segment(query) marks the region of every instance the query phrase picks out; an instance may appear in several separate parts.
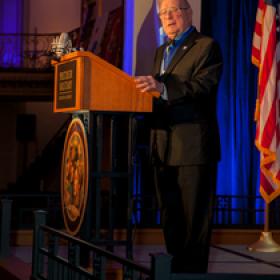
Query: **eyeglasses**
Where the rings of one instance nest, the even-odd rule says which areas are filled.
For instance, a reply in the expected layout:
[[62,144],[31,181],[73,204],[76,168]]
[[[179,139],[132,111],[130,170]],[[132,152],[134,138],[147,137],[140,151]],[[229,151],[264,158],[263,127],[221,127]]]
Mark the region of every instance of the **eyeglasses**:
[[166,16],[170,13],[173,14],[180,10],[187,10],[191,7],[172,7],[168,8],[160,10],[158,14],[160,18],[164,18]]

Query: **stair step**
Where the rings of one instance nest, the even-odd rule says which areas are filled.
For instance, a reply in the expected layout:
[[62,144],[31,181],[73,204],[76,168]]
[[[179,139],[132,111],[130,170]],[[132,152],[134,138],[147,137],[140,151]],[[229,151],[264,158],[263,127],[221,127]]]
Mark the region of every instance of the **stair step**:
[[0,279],[11,280],[29,280],[31,275],[31,265],[30,263],[26,263],[14,256],[10,256],[6,258],[1,260],[0,261]]

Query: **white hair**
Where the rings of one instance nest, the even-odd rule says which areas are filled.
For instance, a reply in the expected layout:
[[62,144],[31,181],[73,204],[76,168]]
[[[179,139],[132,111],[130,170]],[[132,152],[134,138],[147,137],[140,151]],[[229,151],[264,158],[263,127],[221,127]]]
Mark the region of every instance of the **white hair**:
[[[188,5],[186,6],[188,7],[192,6],[190,5],[188,0],[180,0],[186,3],[184,4]],[[166,0],[157,0],[158,4],[158,7],[160,7],[162,3],[163,2]]]

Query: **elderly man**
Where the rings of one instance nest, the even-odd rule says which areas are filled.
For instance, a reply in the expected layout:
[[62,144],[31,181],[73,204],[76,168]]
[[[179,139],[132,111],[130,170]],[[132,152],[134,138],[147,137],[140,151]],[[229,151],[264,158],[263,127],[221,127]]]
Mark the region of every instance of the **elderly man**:
[[160,209],[167,252],[173,256],[172,263],[172,272],[178,272],[203,273],[207,272],[211,226],[212,209],[216,186],[217,161],[219,160],[219,137],[216,116],[216,95],[222,69],[222,60],[219,47],[214,40],[199,33],[192,24],[192,8],[187,0],[159,0],[159,16],[168,41],[157,49],[154,62],[153,75],[135,77],[136,87],[143,92],[157,90],[162,94],[159,100],[155,100],[154,111],[152,118],[152,141],[155,177],[155,183]]

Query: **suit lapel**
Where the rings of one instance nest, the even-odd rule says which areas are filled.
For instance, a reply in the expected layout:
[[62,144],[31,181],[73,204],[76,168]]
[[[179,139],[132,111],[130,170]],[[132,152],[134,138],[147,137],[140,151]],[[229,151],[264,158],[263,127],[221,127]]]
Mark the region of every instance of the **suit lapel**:
[[155,73],[153,74],[160,75],[161,71],[161,64],[163,59],[164,51],[166,47],[167,44],[165,44],[161,46],[158,50],[158,51],[155,63]]
[[198,32],[195,29],[185,40],[177,50],[172,59],[165,72],[166,75],[171,72],[174,68],[180,61],[183,56],[190,50],[195,43],[195,41],[197,37]]

